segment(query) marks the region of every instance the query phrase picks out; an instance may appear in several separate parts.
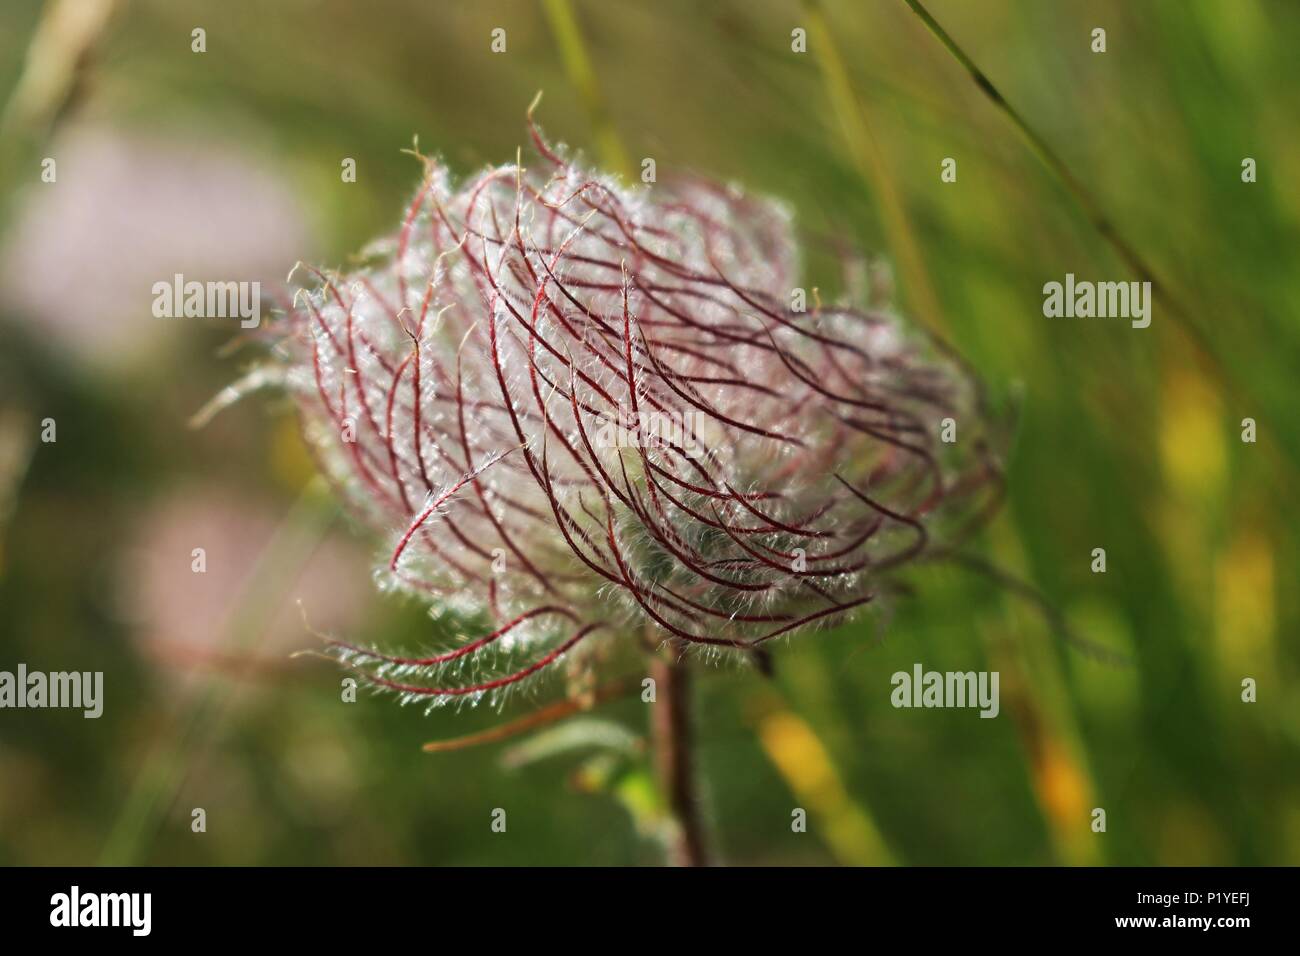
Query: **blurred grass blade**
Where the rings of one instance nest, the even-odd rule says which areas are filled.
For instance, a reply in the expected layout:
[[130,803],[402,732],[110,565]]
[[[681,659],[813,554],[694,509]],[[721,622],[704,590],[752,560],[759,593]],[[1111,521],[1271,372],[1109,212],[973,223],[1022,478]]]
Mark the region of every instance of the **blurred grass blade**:
[[[209,677],[199,693],[174,722],[175,732],[166,731],[138,777],[109,834],[101,854],[100,865],[139,865],[163,816],[168,812],[184,781],[189,762],[205,739],[211,739],[230,689],[221,677]],[[315,549],[338,513],[322,479],[317,478],[308,483],[247,575],[244,588],[233,609],[227,625],[226,648],[234,652],[249,652],[262,636],[286,589]]]
[[25,64],[0,122],[0,138],[7,138],[22,132],[41,136],[66,107],[75,93],[87,61],[107,30],[116,6],[116,0],[55,0],[47,5],[28,48]]
[[917,319],[934,332],[943,333],[946,327],[938,298],[933,288],[901,195],[887,162],[867,123],[863,107],[855,92],[847,69],[818,0],[803,0],[814,48],[831,103],[860,176],[879,200],[886,230],[906,284],[904,293]]
[[846,865],[894,865],[895,861],[871,817],[848,793],[829,754],[810,725],[790,710],[780,709],[763,717],[758,727],[758,735],[763,748],[797,799],[823,822],[819,829],[829,849],[840,862]]
[[1140,253],[1122,236],[1094,198],[1050,145],[1003,96],[991,81],[928,11],[919,0],[903,0],[953,57],[968,73],[979,89],[1016,128],[1042,162],[1058,177],[1097,231],[1141,281],[1150,281],[1153,295],[1161,299],[1174,317],[1195,342],[1201,360],[1223,377],[1225,371],[1191,312]]
[[[52,0],[45,8],[27,49],[25,63],[0,116],[0,181],[12,183],[20,179],[19,170],[39,144],[48,136],[73,102],[84,83],[88,62],[107,34],[118,0]],[[0,196],[5,207],[11,202],[13,190],[5,190]]]
[[5,574],[5,531],[17,507],[21,487],[34,454],[35,444],[33,426],[35,420],[20,409],[0,409],[0,578]]
[[584,103],[602,163],[608,168],[631,180],[633,176],[633,170],[626,151],[613,125],[607,102],[603,95],[590,60],[582,33],[571,3],[567,0],[544,0],[543,6],[555,38],[566,73]]

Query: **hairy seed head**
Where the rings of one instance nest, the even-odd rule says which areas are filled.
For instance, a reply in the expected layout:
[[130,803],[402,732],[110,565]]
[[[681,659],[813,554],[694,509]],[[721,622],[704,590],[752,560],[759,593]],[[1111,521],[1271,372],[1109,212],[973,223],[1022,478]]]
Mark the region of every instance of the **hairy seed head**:
[[[800,251],[784,208],[702,180],[630,190],[614,179],[571,162],[534,133],[540,168],[497,167],[458,187],[432,163],[396,234],[373,248],[369,265],[345,276],[315,275],[295,300],[284,348],[290,384],[323,469],[370,524],[393,535],[382,576],[479,630],[454,648],[423,658],[393,657],[339,642],[335,650],[379,685],[420,700],[472,699],[516,685],[574,651],[618,634],[649,632],[684,646],[755,652],[773,638],[847,615],[872,600],[886,571],[923,553],[933,525],[994,474],[981,448],[972,380],[932,342],[888,313],[850,302],[801,304]],[[940,432],[960,427],[959,441],[945,444]]]

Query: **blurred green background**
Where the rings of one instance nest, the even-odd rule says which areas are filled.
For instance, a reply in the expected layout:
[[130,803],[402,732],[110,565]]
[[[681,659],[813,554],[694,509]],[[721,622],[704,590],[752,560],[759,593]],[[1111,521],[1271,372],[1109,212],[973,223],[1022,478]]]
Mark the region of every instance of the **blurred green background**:
[[[104,670],[106,705],[99,721],[72,711],[0,711],[0,863],[615,864],[659,862],[660,813],[644,760],[645,707],[636,697],[599,706],[563,733],[435,755],[419,747],[528,713],[441,710],[429,716],[378,697],[342,704],[337,671],[287,654],[315,643],[302,622],[394,648],[419,646],[429,631],[422,608],[374,592],[368,566],[381,543],[353,529],[311,482],[312,470],[284,401],[246,400],[196,432],[186,420],[255,358],[225,353],[230,324],[152,318],[150,286],[171,276],[281,280],[298,258],[334,267],[394,225],[420,174],[411,141],[464,175],[527,150],[524,112],[538,89],[546,133],[608,163],[654,157],[660,179],[693,170],[788,200],[809,233],[844,237],[892,262],[900,301],[951,339],[1016,418],[1006,455],[1007,501],[979,550],[1040,588],[1081,635],[1130,656],[1128,665],[1101,663],[1065,644],[1029,604],[961,568],[929,564],[904,575],[912,593],[883,614],[779,647],[773,681],[730,666],[702,669],[698,682],[699,761],[717,856],[736,864],[1275,864],[1300,862],[1300,600],[1297,596],[1300,337],[1300,4],[1278,0],[931,0],[925,6],[1079,181],[1072,191],[902,0],[533,3],[325,0],[6,3],[0,22],[0,669]],[[1041,287],[1070,273],[1100,281],[1137,278],[1095,218],[1101,214],[1165,284],[1152,324],[1043,318]],[[889,675],[919,661],[932,670],[1000,670],[1003,714],[891,708]],[[190,572],[195,546],[207,548],[208,573]],[[1107,573],[1089,571],[1094,547],[1107,549]],[[791,832],[794,807],[808,810],[808,833]],[[957,182],[940,183],[943,158],[957,159]],[[506,834],[489,829],[495,807],[509,812]],[[1258,681],[1258,702],[1241,702],[1244,677]],[[1257,161],[1258,182],[1242,183],[1243,158]],[[1090,51],[1095,27],[1107,30],[1107,52]],[[539,704],[564,694],[556,681],[539,688]],[[1107,810],[1106,833],[1091,830],[1093,807]],[[1257,421],[1258,442],[1240,440],[1245,417]],[[791,51],[794,29],[808,31],[807,53]],[[191,831],[194,807],[207,811],[206,833]],[[489,50],[496,27],[506,29],[506,53]],[[41,182],[44,158],[56,160],[57,182]],[[194,28],[206,30],[206,53],[191,52]],[[57,442],[40,441],[44,419],[55,419]],[[346,157],[356,159],[356,183],[339,177]]]

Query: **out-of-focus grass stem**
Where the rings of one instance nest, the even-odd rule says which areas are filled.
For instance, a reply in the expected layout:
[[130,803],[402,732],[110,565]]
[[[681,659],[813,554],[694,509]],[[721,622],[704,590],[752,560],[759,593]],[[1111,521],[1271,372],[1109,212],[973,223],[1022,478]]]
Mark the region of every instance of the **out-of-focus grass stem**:
[[1103,239],[1140,280],[1150,282],[1153,296],[1160,299],[1195,344],[1198,360],[1226,382],[1226,372],[1191,312],[1171,287],[1158,277],[1154,269],[1117,229],[1098,202],[1045,139],[1034,129],[930,13],[919,0],[903,0],[951,55],[967,72],[977,87],[1011,123],[1023,137],[1035,154],[1061,182],[1080,207],[1086,217]]
[[929,280],[926,267],[908,217],[902,197],[884,156],[867,123],[864,109],[854,90],[850,76],[818,0],[804,0],[810,35],[831,103],[860,176],[879,198],[885,227],[906,284],[904,296],[910,303],[917,318],[933,331],[943,333],[946,327],[938,298]]
[[76,101],[94,54],[108,34],[119,0],[54,0],[45,6],[27,49],[23,69],[0,115],[0,181],[10,184],[38,178],[39,170],[33,161],[40,146],[49,138],[60,120]]
[[[823,75],[829,96],[862,179],[878,194],[892,247],[906,281],[909,301],[918,318],[937,333],[945,329],[942,314],[899,190],[882,150],[872,135],[865,112],[818,0],[804,0],[810,35]],[[1057,793],[1063,789],[1070,795],[1068,807],[1080,806],[1081,795],[1096,790],[1084,764],[1072,756],[1077,749],[1066,738],[1065,729],[1072,721],[1053,719],[1046,701],[1019,659],[992,646],[985,648],[1009,674],[1008,691],[1020,719],[1022,748],[1037,798],[1046,819],[1054,852],[1059,859],[1077,861],[1087,858],[1076,841],[1066,838],[1070,831],[1062,822],[1062,801]],[[1015,549],[1020,548],[1017,530],[1008,526],[1004,533]],[[1044,761],[1043,753],[1055,755],[1053,760]],[[1060,780],[1068,780],[1070,785],[1062,788]]]
[[[225,676],[211,676],[178,718],[174,732],[167,732],[140,774],[112,828],[101,854],[100,865],[140,865],[153,835],[183,784],[189,760],[205,739],[209,739],[232,687]],[[274,614],[285,591],[321,540],[337,513],[337,506],[330,500],[323,480],[316,478],[307,484],[279,527],[252,567],[228,621],[225,649],[237,653],[250,653]]]
[[569,0],[544,0],[543,5],[554,36],[567,76],[584,103],[602,164],[630,179],[633,171],[625,148],[613,124],[610,112],[597,80],[577,18]]

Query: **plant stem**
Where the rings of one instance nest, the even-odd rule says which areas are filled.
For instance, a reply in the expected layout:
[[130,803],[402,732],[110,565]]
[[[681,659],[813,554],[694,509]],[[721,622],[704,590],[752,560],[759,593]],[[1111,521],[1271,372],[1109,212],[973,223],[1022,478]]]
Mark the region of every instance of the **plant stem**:
[[651,675],[655,681],[656,702],[653,707],[652,730],[655,760],[662,789],[672,821],[673,831],[668,849],[669,863],[678,866],[707,866],[703,824],[695,783],[691,725],[690,676],[687,662],[677,659],[673,648],[668,647],[652,658]]

